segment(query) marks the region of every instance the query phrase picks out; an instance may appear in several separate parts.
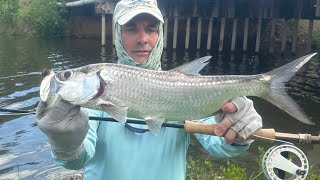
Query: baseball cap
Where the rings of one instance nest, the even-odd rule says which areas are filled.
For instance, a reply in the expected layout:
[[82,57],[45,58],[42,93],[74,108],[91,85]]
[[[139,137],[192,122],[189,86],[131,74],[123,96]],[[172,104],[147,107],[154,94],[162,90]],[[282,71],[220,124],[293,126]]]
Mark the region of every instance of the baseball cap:
[[114,10],[114,18],[115,22],[118,22],[118,24],[123,25],[125,24],[133,18],[138,15],[142,13],[146,13],[151,15],[153,16],[163,23],[164,23],[163,17],[157,5],[157,1],[155,0],[122,0],[117,3],[117,4]]

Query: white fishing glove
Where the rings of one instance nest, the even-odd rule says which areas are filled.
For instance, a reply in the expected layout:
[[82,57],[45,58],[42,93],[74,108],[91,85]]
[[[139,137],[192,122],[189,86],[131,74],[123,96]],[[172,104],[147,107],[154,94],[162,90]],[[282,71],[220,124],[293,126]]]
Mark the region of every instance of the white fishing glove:
[[[220,135],[225,134],[225,137],[228,136],[227,139],[230,139],[230,136],[236,140],[237,142],[248,143],[252,141],[253,140],[247,140],[247,138],[251,136],[256,131],[261,128],[262,128],[262,120],[261,116],[257,113],[253,106],[253,101],[245,97],[237,97],[232,99],[231,100],[230,102],[234,104],[236,108],[236,110],[228,110],[231,111],[235,111],[233,112],[229,112],[223,111],[225,112],[225,116],[223,119],[224,123],[223,121],[224,126],[228,126],[230,127],[225,127],[220,129]],[[227,128],[231,128],[235,132],[228,132]],[[232,137],[232,136],[236,136],[237,137]]]
[[37,124],[41,131],[42,131],[48,136],[49,142],[54,153],[58,158],[62,160],[69,161],[77,158],[79,154],[83,152],[84,148],[82,143],[88,131],[89,126],[88,121],[89,119],[87,113],[78,106],[72,105],[69,103],[62,100],[53,107],[48,108],[44,102],[40,101],[36,112]]

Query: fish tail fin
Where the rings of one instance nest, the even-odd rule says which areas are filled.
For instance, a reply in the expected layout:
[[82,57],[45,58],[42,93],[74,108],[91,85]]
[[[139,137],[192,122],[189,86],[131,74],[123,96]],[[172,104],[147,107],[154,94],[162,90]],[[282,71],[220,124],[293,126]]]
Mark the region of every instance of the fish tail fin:
[[266,78],[271,78],[270,85],[271,83],[270,89],[270,93],[266,96],[264,97],[265,99],[286,112],[298,120],[304,123],[309,124],[314,124],[303,111],[299,105],[289,96],[285,90],[286,89],[285,84],[296,74],[299,69],[313,57],[317,53],[313,53],[299,58],[285,65],[264,74]]

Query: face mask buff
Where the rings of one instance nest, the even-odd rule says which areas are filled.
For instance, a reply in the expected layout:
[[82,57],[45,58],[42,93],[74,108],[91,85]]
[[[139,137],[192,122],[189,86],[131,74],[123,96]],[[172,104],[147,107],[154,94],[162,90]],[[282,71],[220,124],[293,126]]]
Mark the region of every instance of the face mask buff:
[[121,37],[121,27],[117,22],[115,25],[115,45],[118,58],[118,64],[122,64],[140,67],[142,68],[154,70],[161,70],[161,57],[163,49],[163,23],[159,22],[159,34],[157,42],[151,53],[146,61],[140,64],[135,62],[127,53],[123,47],[123,45]]

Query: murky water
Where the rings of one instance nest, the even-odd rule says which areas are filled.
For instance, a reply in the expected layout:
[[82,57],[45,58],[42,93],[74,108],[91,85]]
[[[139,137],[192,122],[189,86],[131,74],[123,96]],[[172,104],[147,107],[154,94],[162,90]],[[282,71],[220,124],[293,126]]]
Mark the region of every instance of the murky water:
[[[39,100],[39,86],[42,78],[40,72],[44,68],[60,70],[92,63],[109,62],[115,62],[116,58],[115,50],[111,47],[101,48],[99,40],[81,39],[60,39],[50,40],[28,39],[17,37],[0,37],[0,108],[33,110]],[[65,175],[75,173],[56,166],[52,161],[47,140],[44,134],[36,127],[34,115],[10,115],[0,112],[0,179],[59,179]],[[318,136],[320,128],[320,61],[318,55],[309,62],[288,85],[290,94],[313,120],[317,124],[313,126],[306,125],[299,122],[264,100],[254,98],[256,110],[263,116],[264,128],[273,128],[280,132],[297,133],[309,133]],[[281,57],[240,55],[234,55],[214,56],[208,66],[203,70],[201,74],[254,74],[268,71],[297,58],[302,54],[295,56]],[[202,56],[210,54],[206,52],[163,52],[163,69],[167,70]],[[271,147],[272,144],[267,144],[256,141],[248,152],[240,157],[229,159],[243,166],[249,168],[256,164],[255,159],[257,155],[257,146]],[[299,145],[309,158],[310,164],[320,164],[320,145]],[[207,158],[208,156],[194,140],[189,150],[191,155],[197,158]]]

